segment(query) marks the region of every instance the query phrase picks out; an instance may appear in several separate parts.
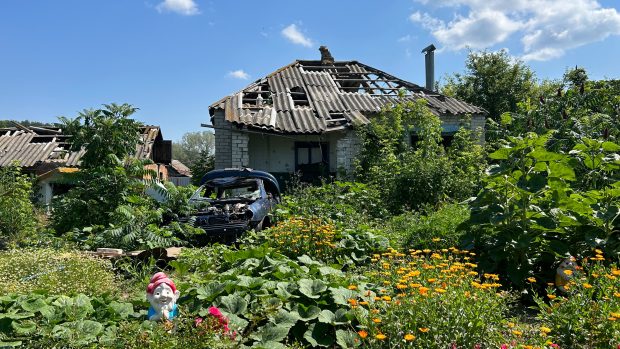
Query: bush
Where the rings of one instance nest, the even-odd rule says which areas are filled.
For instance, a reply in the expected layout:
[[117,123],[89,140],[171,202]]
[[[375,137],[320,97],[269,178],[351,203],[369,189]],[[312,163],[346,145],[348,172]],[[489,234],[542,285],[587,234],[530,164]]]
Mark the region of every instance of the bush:
[[[394,214],[414,209],[419,209],[427,205],[434,206],[444,201],[462,200],[471,196],[478,190],[485,166],[485,154],[476,134],[465,127],[461,128],[454,137],[453,145],[446,150],[441,144],[442,138],[441,120],[428,109],[423,100],[414,103],[410,102],[397,104],[391,109],[383,111],[367,125],[359,130],[358,134],[362,141],[362,149],[359,155],[359,164],[356,175],[361,180],[381,189],[383,205]],[[419,140],[413,144],[409,144],[409,139],[414,133]],[[463,120],[466,125],[468,120]]]
[[477,345],[487,348],[498,348],[502,340],[502,324],[509,309],[509,304],[513,298],[509,293],[497,291],[500,285],[498,276],[493,274],[480,275],[473,269],[477,266],[470,262],[470,253],[452,248],[438,252],[414,250],[407,254],[392,250],[388,253],[375,256],[373,267],[364,274],[373,282],[365,286],[367,289],[361,297],[349,300],[351,307],[368,309],[369,316],[361,318],[357,333],[364,347],[379,348],[473,348]]
[[34,235],[37,225],[34,207],[30,200],[32,196],[32,180],[26,175],[22,174],[18,166],[14,165],[6,167],[0,167],[0,240],[5,240],[12,244],[18,243]]
[[352,227],[361,223],[377,219],[383,219],[387,214],[382,200],[383,193],[377,187],[357,182],[345,182],[335,181],[330,183],[324,183],[320,186],[307,186],[299,185],[295,186],[289,195],[284,196],[282,202],[276,211],[276,218],[285,219],[292,217],[300,217],[317,218],[334,221],[338,225]]
[[439,249],[459,246],[461,238],[462,232],[457,230],[458,226],[469,218],[469,209],[466,205],[458,204],[446,204],[435,210],[428,208],[420,212],[408,212],[394,217],[388,221],[383,230],[390,239],[398,245],[405,249],[414,248],[424,248]]
[[330,264],[335,263],[342,265],[351,265],[360,264],[368,261],[371,254],[385,251],[389,245],[386,238],[375,234],[367,227],[359,226],[355,228],[338,228],[332,222],[323,223],[320,219],[296,218],[290,218],[283,221],[278,222],[276,226],[264,232],[257,234],[255,243],[264,243],[278,252],[291,258],[295,258],[301,255],[307,255],[324,263]]
[[546,338],[552,340],[564,348],[615,348],[620,344],[620,271],[617,264],[606,266],[602,263],[603,256],[600,254],[592,259],[584,259],[582,266],[579,270],[571,275],[571,280],[566,287],[568,293],[564,295],[558,293],[552,286],[548,288],[546,297],[536,297],[535,300],[538,307],[538,318],[545,328],[544,333]]
[[[471,218],[462,226],[469,230],[467,238],[480,253],[480,264],[486,271],[504,273],[517,287],[523,287],[525,278],[549,270],[558,257],[570,255],[580,257],[593,248],[600,248],[610,255],[620,256],[620,237],[618,233],[620,198],[620,183],[616,175],[620,167],[617,158],[620,145],[609,141],[595,140],[584,138],[567,154],[560,152],[552,152],[546,149],[552,133],[541,136],[531,133],[523,137],[511,137],[509,145],[489,155],[498,163],[489,169],[490,175],[484,179],[484,188],[470,205],[472,211]],[[590,178],[597,178],[585,186],[578,176],[579,172],[587,172]]]
[[15,293],[24,294],[34,292],[52,295],[71,295],[82,293],[89,295],[118,294],[119,290],[116,279],[109,262],[91,257],[78,252],[57,251],[48,249],[40,249],[26,250],[22,249],[0,252],[0,279],[4,282],[0,283],[0,294]]

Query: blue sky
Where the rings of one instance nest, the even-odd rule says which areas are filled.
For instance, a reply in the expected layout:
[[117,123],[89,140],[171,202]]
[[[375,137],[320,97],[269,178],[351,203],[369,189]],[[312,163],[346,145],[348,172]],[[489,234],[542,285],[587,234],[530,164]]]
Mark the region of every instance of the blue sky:
[[178,140],[184,132],[201,130],[200,124],[209,121],[208,105],[296,59],[319,59],[318,46],[327,44],[336,60],[357,60],[418,84],[424,84],[424,60],[420,50],[432,42],[439,48],[436,57],[436,78],[463,70],[468,48],[497,50],[505,47],[513,56],[527,60],[539,78],[560,78],[567,67],[578,65],[586,68],[591,78],[620,78],[620,6],[616,0],[382,0],[301,1],[283,0],[262,1],[152,0],[1,0],[0,5],[0,119],[55,121],[57,116],[75,116],[80,110],[111,102],[128,102],[140,108],[137,118],[145,123],[161,125],[166,138]]

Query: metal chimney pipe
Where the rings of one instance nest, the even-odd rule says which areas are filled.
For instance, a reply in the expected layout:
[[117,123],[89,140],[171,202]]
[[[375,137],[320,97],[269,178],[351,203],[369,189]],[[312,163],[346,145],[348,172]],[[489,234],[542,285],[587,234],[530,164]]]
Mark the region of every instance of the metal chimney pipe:
[[434,52],[436,48],[432,43],[420,52],[425,53],[425,60],[426,82],[426,89],[429,90],[434,91],[434,85],[435,81],[434,76]]

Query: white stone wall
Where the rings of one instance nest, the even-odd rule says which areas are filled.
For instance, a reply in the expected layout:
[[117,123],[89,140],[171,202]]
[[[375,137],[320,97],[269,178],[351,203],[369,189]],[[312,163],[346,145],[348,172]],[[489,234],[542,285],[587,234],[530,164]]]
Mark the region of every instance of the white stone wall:
[[238,168],[245,167],[249,167],[249,153],[248,149],[249,137],[248,133],[245,132],[231,131],[231,163],[232,167]]
[[355,159],[361,149],[361,142],[359,138],[353,130],[348,130],[341,138],[337,140],[336,149],[336,155],[337,173],[339,178],[350,178],[353,174],[355,163]]
[[215,137],[215,168],[219,169],[232,167],[232,146],[231,127],[232,125],[224,120],[224,114],[222,110],[217,110],[213,117],[213,122]]

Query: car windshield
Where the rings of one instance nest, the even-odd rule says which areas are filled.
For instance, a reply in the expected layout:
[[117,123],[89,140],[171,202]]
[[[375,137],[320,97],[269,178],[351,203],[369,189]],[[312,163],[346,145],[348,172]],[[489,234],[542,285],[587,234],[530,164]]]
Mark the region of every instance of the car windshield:
[[214,180],[200,187],[193,196],[192,199],[196,200],[205,199],[226,199],[239,198],[253,200],[259,199],[261,195],[259,183],[257,179],[231,180],[225,180]]

